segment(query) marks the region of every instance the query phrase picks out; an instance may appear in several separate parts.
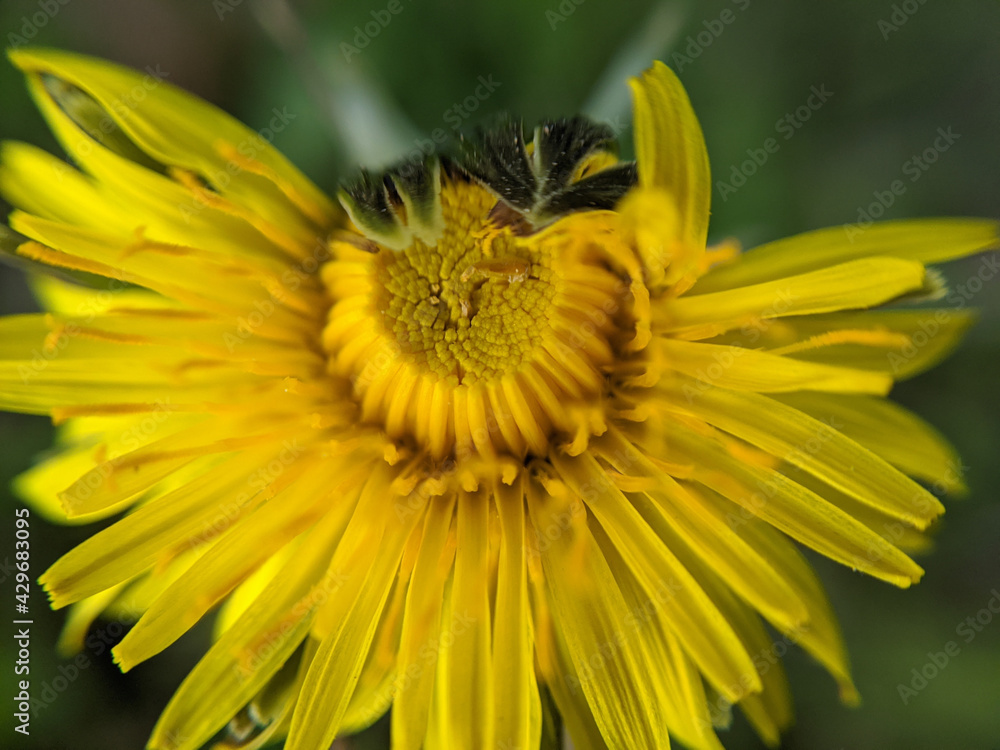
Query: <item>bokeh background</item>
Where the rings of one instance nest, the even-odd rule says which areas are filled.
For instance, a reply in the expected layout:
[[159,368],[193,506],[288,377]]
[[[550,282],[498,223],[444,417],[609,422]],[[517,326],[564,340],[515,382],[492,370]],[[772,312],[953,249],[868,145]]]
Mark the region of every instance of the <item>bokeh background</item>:
[[[137,67],[160,66],[170,80],[231,112],[255,129],[267,126],[275,109],[295,115],[273,142],[328,191],[358,162],[384,163],[417,147],[437,129],[467,128],[503,109],[532,120],[584,111],[613,121],[629,142],[626,78],[658,56],[679,71],[703,125],[716,181],[724,180],[770,137],[781,146],[735,193],[715,186],[711,238],[738,237],[745,246],[814,228],[858,221],[860,211],[899,178],[907,188],[885,212],[885,218],[969,215],[1000,217],[1000,8],[996,0],[816,3],[732,0],[691,3],[638,0],[512,0],[477,3],[454,0],[392,0],[398,12],[384,25],[388,0],[290,3],[249,0],[4,0],[0,5],[0,42],[9,47],[22,40],[89,53]],[[970,302],[982,311],[980,322],[948,363],[895,389],[894,396],[938,426],[961,449],[972,493],[950,505],[920,585],[905,593],[822,560],[815,561],[839,613],[864,703],[855,710],[838,705],[832,679],[795,649],[786,658],[799,718],[784,746],[827,750],[1000,749],[1000,614],[989,613],[969,644],[956,632],[966,619],[1000,604],[1000,402],[996,393],[1000,343],[1000,286],[994,278]],[[47,709],[34,717],[29,739],[11,732],[9,707],[3,710],[2,747],[89,750],[143,747],[157,715],[209,640],[204,623],[167,651],[123,677],[105,652],[85,652],[87,663]],[[52,442],[52,428],[43,418],[0,414],[1,560],[13,559],[11,478],[32,464]],[[14,69],[0,62],[0,137],[27,141],[58,151]],[[43,594],[34,587],[31,679],[35,690],[72,671],[53,651],[64,614],[47,611]],[[33,575],[93,532],[93,527],[55,528],[36,518],[32,525]],[[35,310],[22,272],[0,266],[0,307],[5,314]],[[905,704],[898,691],[950,640],[962,650]],[[807,102],[812,86],[832,93],[786,141],[778,121]],[[933,145],[939,127],[960,136],[915,182],[911,158]],[[389,747],[385,721],[343,746],[360,749]],[[739,719],[722,737],[728,749],[760,747]],[[943,267],[949,281],[959,285],[977,273],[982,259],[969,259]],[[11,637],[2,636],[4,705],[12,692]],[[2,612],[12,608],[12,580],[3,581]],[[112,635],[123,630],[103,620],[94,629]],[[486,96],[475,97],[481,76],[492,84]]]

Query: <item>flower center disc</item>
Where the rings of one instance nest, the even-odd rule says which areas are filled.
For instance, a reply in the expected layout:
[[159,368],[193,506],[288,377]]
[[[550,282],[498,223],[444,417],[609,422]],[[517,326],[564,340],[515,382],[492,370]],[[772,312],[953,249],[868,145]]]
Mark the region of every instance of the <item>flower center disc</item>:
[[523,459],[528,455],[545,456],[555,443],[571,453],[583,451],[591,435],[603,433],[609,371],[631,327],[623,302],[629,287],[591,237],[573,229],[578,213],[565,216],[538,233],[528,233],[516,220],[505,224],[496,195],[462,175],[440,174],[436,232],[411,232],[406,245],[395,250],[378,241],[375,254],[347,242],[334,242],[335,259],[323,268],[323,279],[334,301],[322,339],[332,374],[349,379],[364,422],[379,426],[394,440],[427,450],[434,460],[480,458],[495,466],[497,458]]
[[469,183],[460,183],[441,193],[445,230],[436,245],[429,246],[417,238],[413,245],[398,253],[378,253],[374,263],[379,289],[377,305],[400,348],[429,370],[453,385],[495,380],[525,364],[542,341],[539,324],[548,312],[556,289],[552,284],[551,258],[543,251],[518,244],[510,232],[498,232],[485,219],[496,200],[484,189]]

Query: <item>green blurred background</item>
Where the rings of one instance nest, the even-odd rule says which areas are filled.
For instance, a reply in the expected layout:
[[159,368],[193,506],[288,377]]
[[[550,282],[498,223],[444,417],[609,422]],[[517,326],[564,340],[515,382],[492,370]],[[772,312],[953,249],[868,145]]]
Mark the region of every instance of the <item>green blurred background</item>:
[[[274,108],[296,115],[274,142],[327,191],[360,160],[387,162],[452,124],[473,125],[490,113],[507,110],[531,120],[585,111],[627,126],[626,77],[659,56],[680,72],[705,130],[715,180],[730,180],[732,169],[773,136],[781,146],[736,193],[714,189],[712,239],[736,236],[747,246],[800,231],[850,222],[897,178],[907,188],[884,213],[886,218],[968,215],[1000,217],[1000,5],[995,0],[819,3],[724,0],[694,3],[654,3],[647,0],[555,0],[477,3],[454,0],[397,0],[399,12],[361,47],[356,28],[385,15],[389,1],[280,3],[237,0],[170,2],[164,0],[4,0],[0,5],[0,37],[6,47],[23,39],[101,56],[136,67],[161,66],[170,81],[201,95],[257,129],[268,125]],[[994,613],[969,644],[955,631],[1000,591],[1000,402],[996,393],[1000,340],[1000,298],[995,278],[972,299],[983,318],[950,361],[894,391],[895,398],[923,415],[953,440],[964,458],[972,494],[951,504],[920,586],[902,592],[822,560],[815,561],[841,617],[863,703],[857,710],[839,706],[831,678],[795,650],[787,660],[798,716],[784,746],[835,750],[1000,748],[1000,614]],[[204,623],[166,652],[123,677],[104,654],[87,653],[88,665],[32,724],[30,739],[11,732],[9,708],[4,708],[2,747],[95,749],[142,748],[156,717],[209,640]],[[51,444],[52,429],[44,418],[0,414],[3,560],[12,558],[13,499],[7,484]],[[10,64],[0,64],[0,135],[58,150]],[[37,586],[33,593],[32,681],[35,690],[67,669],[53,651],[63,614],[48,612]],[[33,575],[93,532],[93,527],[54,528],[35,518],[32,527]],[[905,705],[897,690],[950,640],[962,650]],[[22,273],[0,266],[0,313],[34,310]],[[806,103],[813,86],[833,93],[787,141],[777,122]],[[940,127],[961,136],[915,182],[909,160],[932,145]],[[345,745],[357,749],[389,746],[385,721]],[[743,722],[721,735],[728,749],[760,747]],[[945,266],[945,275],[956,285],[976,274],[979,258]],[[480,76],[492,82],[493,92],[476,100]],[[11,670],[4,666],[4,698],[13,693]],[[14,591],[9,578],[2,584],[5,611]],[[11,664],[11,638],[3,637],[4,665]],[[115,627],[101,621],[95,629],[115,633]]]

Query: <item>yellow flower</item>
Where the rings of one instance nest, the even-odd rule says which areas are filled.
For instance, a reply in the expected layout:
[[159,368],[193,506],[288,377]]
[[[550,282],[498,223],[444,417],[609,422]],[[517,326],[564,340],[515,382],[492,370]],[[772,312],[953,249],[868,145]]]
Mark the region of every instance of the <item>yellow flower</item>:
[[3,145],[0,190],[14,206],[4,249],[104,287],[39,277],[35,284],[48,313],[0,319],[0,407],[50,416],[61,425],[60,452],[20,477],[17,488],[44,516],[73,523],[126,514],[55,563],[41,578],[55,607],[73,606],[60,646],[72,651],[99,614],[138,620],[113,652],[123,671],[162,651],[219,604],[214,643],[179,689],[152,734],[151,749],[198,749],[228,724],[231,738],[217,747],[258,747],[286,736],[288,749],[320,750],[392,708],[393,748],[537,748],[556,711],[579,748],[666,748],[669,735],[690,748],[719,748],[716,733],[735,704],[770,744],[791,721],[790,693],[765,621],[829,669],[845,702],[857,699],[837,625],[797,542],[855,569],[905,588],[923,573],[908,556],[943,509],[938,499],[911,478],[961,491],[952,450],[930,427],[883,398],[895,379],[912,376],[946,356],[971,321],[967,313],[882,305],[941,294],[944,281],[924,267],[996,245],[997,224],[977,219],[882,223],[849,238],[840,227],[773,242],[742,255],[733,241],[706,249],[711,179],[702,134],[679,80],[659,62],[633,83],[637,164],[618,162],[610,130],[580,118],[546,122],[530,132],[510,120],[452,154],[347,181],[337,206],[255,133],[157,77],[62,52],[23,49],[10,54],[75,168],[22,142]]

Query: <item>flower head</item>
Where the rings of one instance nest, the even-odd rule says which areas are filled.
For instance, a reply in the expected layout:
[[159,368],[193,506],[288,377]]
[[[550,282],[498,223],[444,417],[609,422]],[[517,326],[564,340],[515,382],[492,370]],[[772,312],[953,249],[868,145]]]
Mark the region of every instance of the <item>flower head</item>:
[[[337,206],[254,132],[156,77],[58,51],[11,52],[74,167],[24,143],[3,145],[0,190],[15,207],[2,245],[9,252],[105,288],[40,277],[35,284],[48,312],[2,319],[2,407],[50,416],[62,426],[60,453],[20,477],[19,489],[43,515],[76,522],[127,514],[56,562],[41,578],[55,607],[73,605],[61,646],[75,648],[102,611],[138,620],[113,652],[124,671],[165,649],[217,605],[215,642],[175,695],[152,734],[150,748],[194,750],[229,725],[225,747],[258,747],[287,735],[287,748],[319,750],[392,709],[393,747],[536,748],[553,704],[579,747],[664,748],[672,737],[691,748],[718,748],[716,733],[735,704],[769,743],[791,722],[790,694],[765,621],[814,656],[834,677],[846,702],[857,696],[827,598],[795,543],[898,586],[907,587],[923,573],[905,552],[920,549],[943,505],[915,479],[960,492],[952,451],[927,425],[883,398],[896,379],[913,375],[947,355],[971,321],[968,314],[882,305],[940,294],[944,281],[925,267],[995,245],[997,224],[973,219],[876,224],[854,238],[830,228],[741,252],[732,240],[707,248],[710,178],[702,134],[679,80],[659,62],[632,83],[637,162],[619,162],[611,130],[581,118],[546,121],[532,129],[510,119],[445,154],[344,181]],[[913,344],[929,318],[937,332]]]

